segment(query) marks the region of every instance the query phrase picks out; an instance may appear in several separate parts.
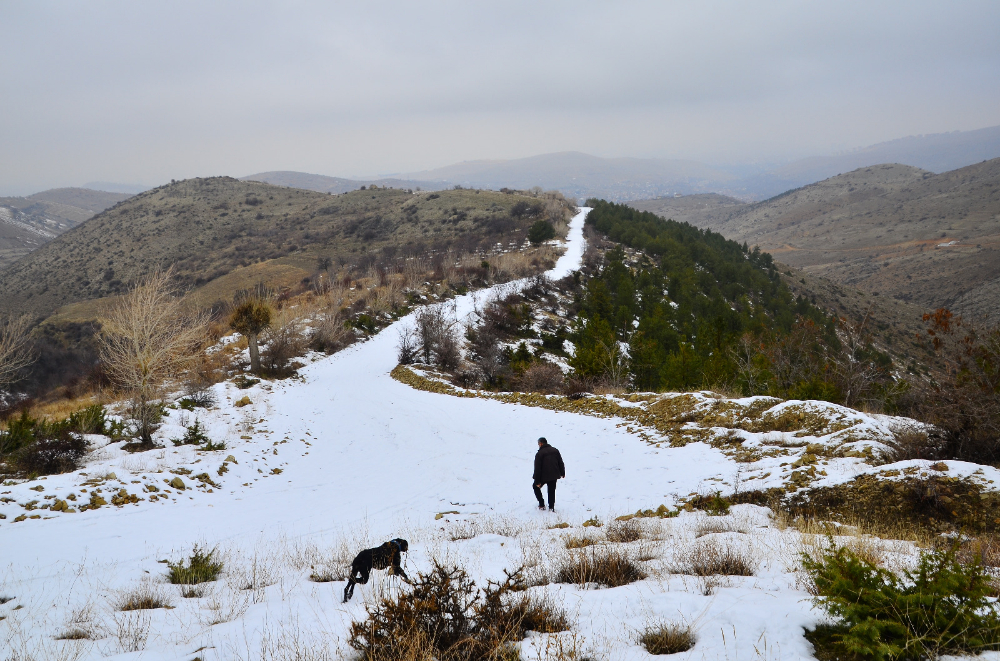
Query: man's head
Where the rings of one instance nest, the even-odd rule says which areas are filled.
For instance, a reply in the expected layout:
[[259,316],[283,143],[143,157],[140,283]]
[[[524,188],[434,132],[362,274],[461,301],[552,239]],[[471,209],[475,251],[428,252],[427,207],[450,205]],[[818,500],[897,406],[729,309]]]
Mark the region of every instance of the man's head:
[[538,446],[541,447],[545,445],[547,445],[547,441],[544,437],[540,437],[537,442],[538,442]]

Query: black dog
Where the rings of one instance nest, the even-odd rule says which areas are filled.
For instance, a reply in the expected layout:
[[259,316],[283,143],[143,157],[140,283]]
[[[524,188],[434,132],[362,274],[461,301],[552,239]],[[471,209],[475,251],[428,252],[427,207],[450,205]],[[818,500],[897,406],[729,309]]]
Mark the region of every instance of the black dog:
[[351,573],[344,591],[344,604],[352,598],[355,584],[367,584],[372,569],[389,569],[389,573],[401,576],[405,582],[412,584],[400,565],[401,555],[408,550],[407,540],[396,538],[378,547],[361,551],[352,562]]

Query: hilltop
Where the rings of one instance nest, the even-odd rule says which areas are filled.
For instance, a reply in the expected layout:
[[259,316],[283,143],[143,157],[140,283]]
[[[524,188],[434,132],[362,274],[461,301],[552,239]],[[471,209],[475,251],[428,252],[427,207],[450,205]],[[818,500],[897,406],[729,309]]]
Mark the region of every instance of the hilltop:
[[385,178],[358,180],[292,171],[269,171],[241,177],[242,181],[257,181],[275,185],[336,194],[358,190],[363,186],[368,187],[372,186],[419,190],[436,190],[446,187],[429,182],[390,178]]
[[635,202],[632,206],[720,232],[728,238],[758,246],[782,262],[826,278],[842,286],[910,303],[923,310],[949,306],[976,316],[993,315],[997,300],[990,295],[1000,284],[1000,158],[940,174],[905,165],[887,164],[863,168],[791,191],[759,203],[738,205],[698,195],[703,204],[691,199],[683,209],[672,199]]
[[43,191],[26,197],[0,197],[0,270],[62,233],[130,196],[125,194],[80,188],[61,188]]
[[[173,267],[176,284],[183,292],[203,287],[242,268],[246,277],[232,277],[202,304],[226,298],[236,288],[264,280],[281,287],[297,283],[315,270],[318,257],[341,263],[387,252],[409,254],[431,251],[470,249],[500,241],[524,241],[527,227],[537,219],[522,209],[534,209],[539,200],[519,195],[469,190],[455,190],[419,195],[404,190],[380,188],[333,195],[223,177],[180,181],[136,195],[72,229],[0,272],[0,287],[4,292],[0,312],[26,311],[43,318],[67,304],[106,298],[122,293],[136,278],[157,268]],[[517,202],[523,202],[521,214],[511,213]]]

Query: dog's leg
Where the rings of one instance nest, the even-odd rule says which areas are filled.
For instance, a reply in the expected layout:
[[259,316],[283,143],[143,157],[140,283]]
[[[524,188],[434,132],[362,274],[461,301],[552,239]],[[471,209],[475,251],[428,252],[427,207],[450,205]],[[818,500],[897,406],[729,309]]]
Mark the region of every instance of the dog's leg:
[[343,603],[347,603],[353,596],[355,582],[352,576],[348,581],[347,586],[345,586],[344,594]]

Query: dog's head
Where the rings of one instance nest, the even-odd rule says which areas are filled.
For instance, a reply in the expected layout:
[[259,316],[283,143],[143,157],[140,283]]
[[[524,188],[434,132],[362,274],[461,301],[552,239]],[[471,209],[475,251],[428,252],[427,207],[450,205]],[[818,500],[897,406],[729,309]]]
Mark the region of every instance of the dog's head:
[[401,552],[407,552],[408,548],[408,543],[405,539],[397,538],[391,541],[396,544]]

